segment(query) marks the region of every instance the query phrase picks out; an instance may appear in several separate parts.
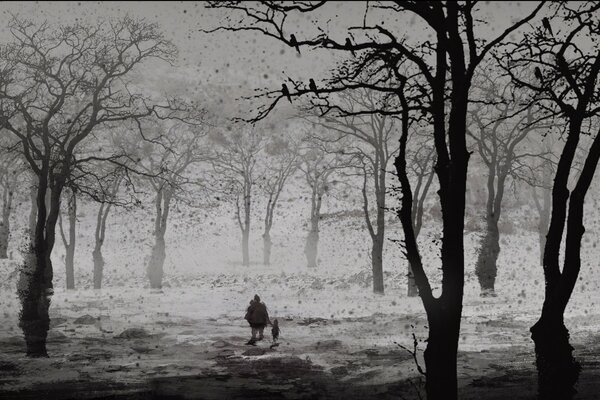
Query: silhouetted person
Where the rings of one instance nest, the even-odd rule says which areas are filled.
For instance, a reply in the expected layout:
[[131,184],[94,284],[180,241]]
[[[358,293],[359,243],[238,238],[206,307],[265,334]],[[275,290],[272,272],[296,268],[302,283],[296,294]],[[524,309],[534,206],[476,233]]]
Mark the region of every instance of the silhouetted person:
[[310,78],[309,82],[309,86],[310,90],[311,90],[316,94],[318,94],[318,89],[315,83],[314,79]]
[[[246,319],[251,327],[252,327],[251,318],[252,318],[252,314],[254,309],[255,303],[254,299],[252,299],[251,301],[250,299],[249,305],[246,311],[246,313],[244,319]],[[251,339],[247,344],[251,345],[255,345],[255,341],[254,341]]]
[[258,339],[258,341],[263,340],[264,336],[264,329],[267,324],[270,324],[270,321],[266,305],[260,301],[260,297],[257,295],[255,295],[253,300],[247,310],[246,318],[250,325],[251,326],[252,334],[250,341],[246,344],[254,345]]
[[291,34],[290,39],[290,43],[296,50],[298,54],[301,54],[297,40],[294,34]]
[[286,84],[282,84],[282,94],[287,98],[290,103],[292,103],[292,101],[289,90]]
[[351,53],[354,57],[356,56],[355,52],[352,48],[353,46],[351,41],[350,38],[346,38],[345,45],[346,48],[350,49]]
[[280,330],[277,319],[272,320],[272,327],[271,331],[272,335],[272,343],[271,348],[278,346],[278,340],[280,332]]

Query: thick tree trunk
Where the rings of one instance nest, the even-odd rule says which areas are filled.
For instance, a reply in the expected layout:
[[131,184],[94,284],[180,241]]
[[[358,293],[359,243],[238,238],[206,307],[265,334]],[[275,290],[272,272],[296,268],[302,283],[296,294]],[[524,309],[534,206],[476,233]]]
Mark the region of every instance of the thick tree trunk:
[[46,343],[50,320],[48,312],[52,293],[52,289],[44,282],[44,278],[40,276],[44,270],[48,267],[45,262],[37,257],[35,248],[31,244],[24,257],[18,285],[18,292],[21,303],[21,309],[19,325],[23,332],[26,345],[27,356],[34,357],[48,357]]
[[407,296],[410,297],[417,297],[418,295],[418,290],[415,279],[412,267],[410,261],[408,262],[408,266],[407,281],[408,279],[407,288]]
[[161,289],[164,275],[164,263],[166,256],[166,246],[165,237],[172,193],[169,189],[163,188],[159,188],[155,202],[156,212],[156,216],[154,233],[155,241],[151,253],[147,268],[147,274],[152,289]]
[[271,250],[272,246],[272,242],[270,234],[270,231],[265,231],[263,235],[263,261],[264,265],[270,265]]
[[306,240],[304,252],[307,260],[307,268],[316,268],[318,265],[317,261],[318,257],[318,250],[319,234],[318,230],[311,230],[308,234]]
[[383,294],[384,292],[383,262],[383,238],[374,238],[372,244],[372,249],[371,253],[372,259],[373,286],[374,293]]
[[457,353],[460,325],[460,310],[454,307],[443,310],[437,306],[437,312],[430,314],[429,322],[429,333],[426,349],[424,353],[424,357],[427,376],[426,385],[427,399],[457,399]]
[[42,169],[39,179],[36,196],[37,208],[35,230],[28,247],[23,257],[23,264],[20,272],[17,290],[21,305],[19,327],[23,330],[28,357],[47,357],[46,341],[50,320],[48,312],[53,291],[53,272],[51,260],[51,254],[55,241],[55,230],[60,208],[60,199],[64,181],[61,177],[56,177],[53,189],[49,198],[49,208],[46,207],[46,193],[48,189],[47,171]]
[[249,231],[245,229],[243,230],[242,231],[242,264],[245,266],[249,266],[250,264],[249,247]]
[[93,283],[94,289],[101,289],[102,285],[103,275],[103,268],[105,264],[104,259],[102,253],[102,247],[97,243],[92,253],[93,259]]
[[[542,313],[542,317],[531,329],[532,338],[535,344],[536,364],[538,372],[538,391],[539,399],[572,399],[576,392],[574,387],[578,379],[581,367],[573,356],[573,348],[569,342],[569,333],[564,324],[561,310],[555,310]],[[559,314],[552,317],[547,317],[543,315]]]
[[150,283],[151,288],[156,289],[161,289],[164,273],[163,267],[166,256],[166,246],[164,236],[160,234],[155,236],[155,241],[154,245],[152,249],[150,260],[148,265],[147,272]]
[[477,259],[475,271],[480,285],[482,297],[495,296],[495,282],[497,274],[497,261],[500,249],[498,223],[493,216],[487,216],[487,227],[486,232],[482,239]]

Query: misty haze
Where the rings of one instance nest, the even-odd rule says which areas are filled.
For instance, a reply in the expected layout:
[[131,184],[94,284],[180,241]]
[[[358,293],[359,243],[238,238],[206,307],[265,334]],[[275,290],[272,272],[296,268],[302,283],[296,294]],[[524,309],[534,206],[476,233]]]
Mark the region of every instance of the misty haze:
[[600,399],[600,247],[600,182],[595,173],[600,159],[600,2],[365,1],[209,1],[197,2],[2,2],[0,19],[0,399],[516,399]]

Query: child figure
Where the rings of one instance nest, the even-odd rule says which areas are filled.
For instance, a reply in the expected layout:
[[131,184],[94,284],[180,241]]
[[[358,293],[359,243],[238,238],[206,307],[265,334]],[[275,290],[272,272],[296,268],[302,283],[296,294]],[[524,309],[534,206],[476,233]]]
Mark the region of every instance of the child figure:
[[276,347],[279,345],[278,340],[280,332],[280,330],[277,319],[272,320],[272,327],[271,331],[272,335],[272,345],[269,347],[272,348]]

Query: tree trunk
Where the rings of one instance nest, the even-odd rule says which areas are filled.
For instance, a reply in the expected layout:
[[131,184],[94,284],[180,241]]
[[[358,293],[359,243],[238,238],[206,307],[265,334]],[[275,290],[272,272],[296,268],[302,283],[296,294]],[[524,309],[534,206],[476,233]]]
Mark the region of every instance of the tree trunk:
[[[573,358],[573,348],[569,342],[569,333],[563,322],[562,311],[558,310],[542,311],[542,317],[531,329],[532,338],[535,344],[536,364],[538,372],[538,391],[539,399],[572,399],[576,391],[574,387],[577,381],[581,368],[580,364]],[[543,315],[555,315],[550,318]]]
[[270,265],[270,261],[272,244],[270,233],[270,231],[266,231],[263,235],[263,261],[264,265]]
[[242,254],[243,258],[242,263],[245,266],[249,266],[250,264],[249,249],[249,230],[243,228],[242,233]]
[[10,217],[11,215],[13,198],[14,194],[11,186],[9,184],[5,189],[3,194],[2,215],[2,221],[0,221],[0,259],[4,259],[8,258],[8,246],[10,234]]
[[319,235],[318,230],[311,230],[308,234],[306,240],[304,252],[307,260],[307,268],[316,268],[318,265],[317,261],[318,257],[318,249]]
[[147,268],[147,274],[152,289],[161,289],[164,273],[164,263],[166,256],[166,246],[165,237],[170,206],[170,202],[172,194],[169,189],[163,188],[159,188],[155,202],[156,211],[155,230],[154,229],[155,242],[152,249],[150,259]]
[[436,307],[436,311],[430,314],[429,321],[429,333],[426,349],[424,353],[424,357],[427,376],[426,385],[427,399],[456,399],[457,383],[457,354],[460,326],[460,310],[454,307],[443,310],[441,307]]
[[26,345],[27,356],[32,357],[48,357],[46,343],[50,320],[48,312],[52,293],[51,287],[46,284],[42,275],[44,270],[48,267],[43,259],[39,259],[35,253],[40,253],[35,249],[33,244],[30,244],[23,258],[23,263],[19,278],[18,288],[18,292],[21,304],[21,309],[19,325],[23,332]]
[[155,241],[154,245],[152,249],[151,255],[147,270],[151,288],[154,289],[162,289],[162,282],[164,274],[164,270],[163,269],[166,256],[166,248],[164,235],[159,234],[155,236]]
[[408,279],[407,288],[407,296],[410,297],[417,297],[418,295],[418,290],[415,279],[412,267],[410,261],[408,263],[408,268],[407,281]]
[[46,341],[50,321],[48,312],[53,292],[53,272],[51,260],[51,254],[55,241],[55,230],[60,208],[60,199],[64,181],[61,177],[56,177],[50,197],[49,208],[46,207],[46,194],[48,190],[48,165],[45,165],[38,178],[38,184],[36,196],[37,209],[35,231],[30,239],[30,243],[23,257],[23,264],[20,272],[17,290],[21,305],[19,327],[23,330],[28,357],[47,357]]
[[103,268],[105,264],[102,253],[102,247],[97,242],[92,253],[93,259],[93,283],[94,289],[101,289],[102,285],[103,275]]
[[69,218],[69,241],[66,247],[65,265],[66,271],[66,287],[68,290],[75,289],[74,264],[74,258],[76,243],[76,218],[77,206],[75,193],[72,193],[71,197],[69,200],[69,210],[68,214]]
[[373,240],[371,253],[372,259],[373,286],[374,293],[383,294],[384,292],[383,264],[383,242],[382,238],[374,238]]
[[0,259],[8,259],[8,247],[10,231],[10,224],[8,219],[3,219],[0,223]]
[[495,281],[497,274],[497,261],[500,250],[498,224],[496,220],[493,216],[488,216],[486,223],[487,227],[486,232],[481,241],[481,245],[479,251],[475,271],[480,285],[482,297],[495,296]]

